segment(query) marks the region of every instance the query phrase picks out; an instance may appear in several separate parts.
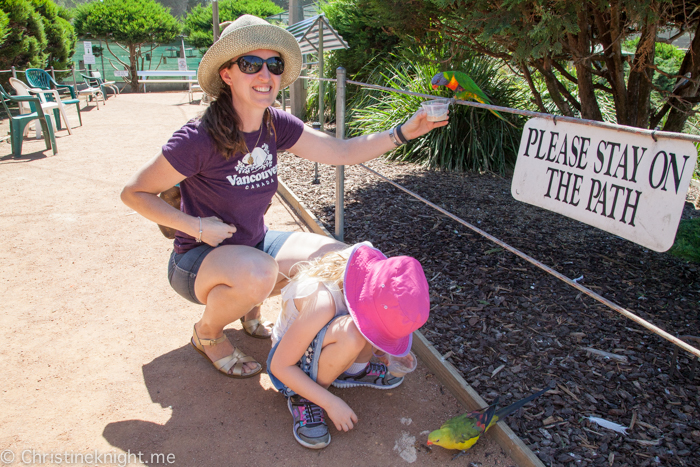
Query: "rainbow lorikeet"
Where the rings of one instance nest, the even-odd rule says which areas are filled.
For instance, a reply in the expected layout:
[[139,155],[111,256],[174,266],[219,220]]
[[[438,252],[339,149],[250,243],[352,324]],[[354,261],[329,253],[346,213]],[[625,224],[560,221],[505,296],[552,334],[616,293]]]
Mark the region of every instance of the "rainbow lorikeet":
[[483,433],[500,420],[552,388],[548,387],[497,411],[498,397],[489,407],[457,416],[443,424],[441,428],[430,433],[428,437],[427,445],[437,445],[447,449],[457,449],[461,451],[455,458],[461,455],[475,444]]
[[[454,97],[461,100],[465,100],[476,101],[485,104],[492,104],[487,96],[467,74],[457,71],[447,71],[438,73],[432,78],[431,83],[434,90],[441,86],[446,86],[450,89],[455,92]],[[507,123],[512,125],[512,123],[508,122],[501,114],[494,110],[488,109],[495,115]]]

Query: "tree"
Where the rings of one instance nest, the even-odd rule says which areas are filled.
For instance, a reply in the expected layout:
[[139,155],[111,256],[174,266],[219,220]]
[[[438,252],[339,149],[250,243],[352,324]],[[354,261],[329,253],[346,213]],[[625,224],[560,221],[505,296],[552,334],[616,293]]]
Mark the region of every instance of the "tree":
[[[384,30],[382,26],[373,19],[373,14],[368,8],[368,2],[364,0],[337,0],[323,5],[322,9],[330,23],[349,45],[350,49],[340,49],[333,52],[333,57],[328,63],[327,69],[331,69],[335,78],[335,69],[339,66],[345,67],[348,75],[361,80],[370,74],[376,63],[389,56],[400,41],[396,36]],[[364,67],[365,69],[363,75],[357,75]]]
[[[6,69],[12,66],[17,68],[36,67],[42,68],[52,66],[57,69],[66,69],[70,67],[70,59],[74,51],[76,40],[74,29],[70,22],[70,15],[67,9],[58,6],[51,0],[0,0],[0,44],[4,36],[5,40],[0,49],[0,69]],[[5,75],[2,80],[5,85],[9,79]]]
[[[181,26],[166,8],[153,0],[105,0],[83,4],[76,9],[74,24],[77,32],[81,35],[89,34],[105,41],[108,50],[118,62],[128,69],[129,75],[125,80],[131,83],[132,92],[139,92],[138,72],[138,61],[142,55],[142,47],[147,44],[161,44],[170,42],[181,32]],[[119,59],[112,51],[109,46],[109,42],[115,42],[120,47],[129,52],[129,60],[128,64]]]
[[70,22],[71,18],[69,11],[66,8],[58,6],[51,0],[31,0],[35,9],[43,18],[47,43],[45,49],[47,56],[44,66],[52,66],[56,69],[68,69],[71,65],[71,58],[75,51],[75,47],[77,39],[74,29]]
[[2,45],[8,35],[9,35],[10,31],[8,27],[9,23],[9,15],[0,9],[0,45]]
[[196,6],[200,5],[204,5],[208,2],[205,0],[188,0],[187,3],[186,8],[186,12],[188,13],[192,11]]
[[47,55],[45,51],[47,41],[42,17],[35,9],[30,0],[0,0],[0,9],[8,15],[8,34],[0,52],[0,69],[8,69],[13,66],[18,67],[43,67]]
[[[478,52],[504,60],[513,68],[518,69],[529,83],[531,91],[540,110],[545,111],[541,93],[535,81],[542,80],[550,97],[563,115],[579,115],[586,119],[603,120],[599,100],[608,96],[613,99],[617,123],[652,129],[665,120],[663,130],[681,131],[695,103],[699,102],[700,76],[700,38],[696,33],[700,14],[699,1],[665,0],[621,0],[615,1],[539,0],[369,0],[376,15],[376,20],[406,39],[427,43],[446,40],[457,46],[466,46]],[[691,34],[693,39],[680,67],[672,73],[663,72],[655,62],[655,44],[661,41],[657,33],[669,29]],[[665,74],[676,83],[675,90],[669,91],[654,85],[655,74]],[[640,37],[636,49],[628,56],[620,45],[629,37]],[[654,104],[651,98],[653,91],[663,97],[663,105]]]
[[186,0],[158,0],[158,2],[165,7],[170,9],[171,14],[175,17],[182,17],[186,12],[188,4]]
[[[184,31],[188,38],[188,42],[201,49],[205,49],[211,46],[213,42],[213,24],[212,22],[213,12],[211,3],[205,6],[201,5],[194,6],[191,11],[186,17]],[[222,0],[218,3],[219,7],[219,20],[221,23],[227,21],[232,21],[244,14],[249,14],[263,18],[284,12],[282,9],[269,0]]]

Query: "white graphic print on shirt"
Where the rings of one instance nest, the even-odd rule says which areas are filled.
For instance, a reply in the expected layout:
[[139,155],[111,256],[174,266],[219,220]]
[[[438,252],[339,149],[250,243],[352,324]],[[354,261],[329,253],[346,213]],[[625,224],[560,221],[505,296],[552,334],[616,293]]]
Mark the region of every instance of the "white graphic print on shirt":
[[273,165],[273,157],[269,150],[269,146],[265,143],[261,147],[257,147],[251,152],[247,154],[240,160],[235,168],[236,174],[226,176],[227,180],[234,186],[245,185],[246,190],[268,185],[275,182],[273,177],[277,174],[277,165]]

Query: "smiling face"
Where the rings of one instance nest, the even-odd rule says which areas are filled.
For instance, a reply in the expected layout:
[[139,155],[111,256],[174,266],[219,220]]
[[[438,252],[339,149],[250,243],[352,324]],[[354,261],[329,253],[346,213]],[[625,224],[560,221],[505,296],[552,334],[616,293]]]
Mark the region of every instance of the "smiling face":
[[[252,74],[245,74],[239,68],[238,64],[233,63],[228,67],[220,70],[221,79],[231,88],[234,108],[240,113],[246,113],[257,110],[263,110],[273,104],[280,88],[281,76],[270,73],[266,63],[259,72]],[[254,55],[264,59],[281,56],[278,52],[270,50],[253,50],[242,55]],[[235,56],[232,62],[239,58]]]

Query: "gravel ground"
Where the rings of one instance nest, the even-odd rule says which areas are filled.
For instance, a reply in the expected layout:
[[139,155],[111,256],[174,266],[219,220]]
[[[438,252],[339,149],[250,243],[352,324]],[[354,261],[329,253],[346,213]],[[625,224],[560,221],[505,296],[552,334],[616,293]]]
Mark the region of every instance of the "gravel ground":
[[[694,372],[693,360],[683,351],[673,366],[674,346],[640,326],[404,193],[361,167],[346,167],[345,240],[349,243],[368,240],[389,255],[413,255],[422,262],[431,287],[432,316],[421,330],[487,401],[500,395],[502,404],[508,404],[555,381],[557,388],[506,420],[510,426],[547,465],[645,466],[649,465],[700,466],[700,391],[700,369]],[[676,336],[700,336],[700,266],[643,247],[563,216],[515,201],[510,194],[510,180],[490,174],[455,174],[429,170],[410,164],[397,164],[375,159],[367,166],[547,265]],[[335,168],[320,165],[320,184],[313,184],[313,164],[289,154],[280,155],[280,177],[330,232],[334,231]],[[689,191],[683,218],[700,217],[698,189]],[[590,421],[593,415],[629,428],[624,435]]]

